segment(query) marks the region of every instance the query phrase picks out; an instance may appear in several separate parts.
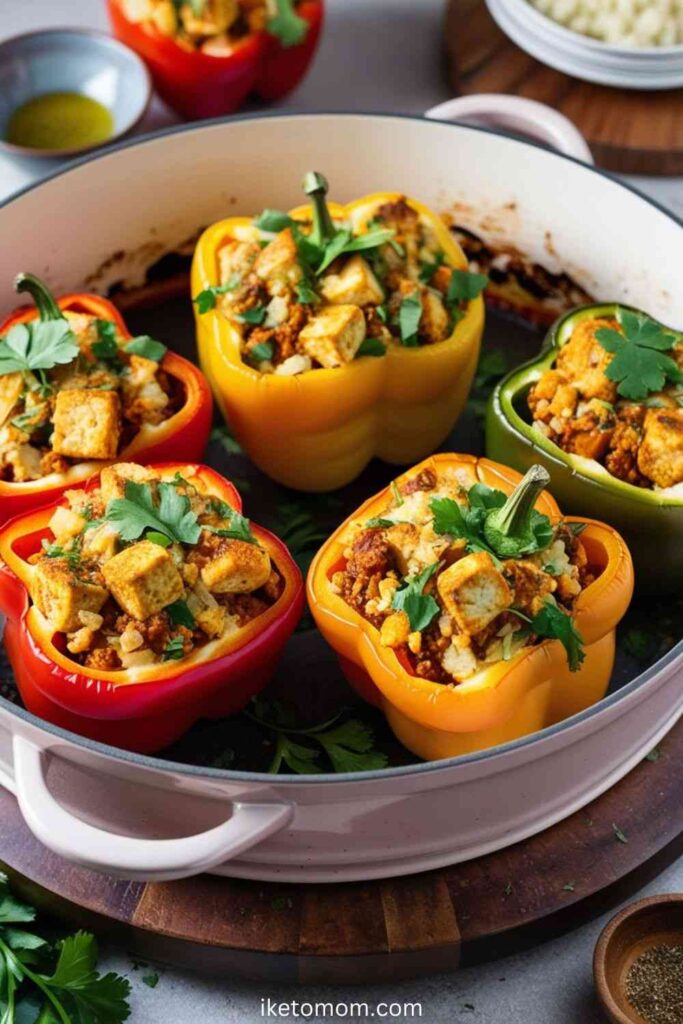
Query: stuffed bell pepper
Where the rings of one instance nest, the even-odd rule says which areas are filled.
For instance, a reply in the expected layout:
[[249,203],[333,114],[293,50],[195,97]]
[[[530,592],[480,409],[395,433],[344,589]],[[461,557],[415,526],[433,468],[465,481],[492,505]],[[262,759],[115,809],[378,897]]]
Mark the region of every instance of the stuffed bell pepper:
[[487,455],[521,470],[540,461],[550,473],[554,493],[568,510],[604,518],[622,532],[634,556],[637,589],[661,594],[679,587],[683,578],[683,336],[639,311],[615,304],[583,306],[556,322],[539,357],[508,375],[495,390],[488,410],[487,431]]
[[265,100],[277,100],[291,92],[303,78],[315,53],[323,24],[324,0],[164,0],[108,0],[109,16],[115,35],[146,62],[160,96],[179,114],[187,118],[215,117],[237,111],[251,94]]
[[91,738],[141,752],[154,752],[176,739],[198,718],[228,715],[240,709],[269,680],[283,646],[300,618],[303,605],[303,584],[299,570],[281,541],[241,516],[241,501],[234,487],[206,465],[167,463],[145,468],[130,462],[107,466],[83,488],[70,490],[59,503],[16,518],[0,532],[0,610],[6,614],[5,644],[25,706],[40,717]]
[[543,467],[533,467],[522,480],[513,470],[473,456],[441,454],[424,461],[367,502],[325,543],[311,566],[308,579],[308,599],[320,630],[338,654],[350,683],[364,698],[380,707],[401,743],[424,759],[437,759],[481,750],[534,732],[589,707],[605,695],[613,666],[616,626],[630,602],[634,583],[629,551],[615,530],[598,522],[563,518],[553,499],[543,490],[549,478]]
[[487,278],[469,272],[463,254],[440,219],[420,203],[397,194],[373,194],[345,206],[326,203],[327,183],[321,174],[307,173],[303,184],[312,204],[284,213],[268,208],[257,218],[232,218],[215,224],[202,235],[195,253],[192,276],[200,358],[225,417],[253,461],[276,481],[300,490],[323,491],[341,487],[354,479],[374,456],[395,464],[408,464],[426,456],[445,440],[463,408],[476,367],[484,318],[482,292]]
[[0,326],[0,523],[24,511],[47,502],[117,458],[143,462],[171,458],[200,459],[207,441],[213,414],[209,385],[196,367],[149,336],[132,337],[112,303],[92,294],[70,294],[56,302],[44,284],[28,273],[18,276],[16,290],[29,293],[35,302],[35,309],[20,308]]

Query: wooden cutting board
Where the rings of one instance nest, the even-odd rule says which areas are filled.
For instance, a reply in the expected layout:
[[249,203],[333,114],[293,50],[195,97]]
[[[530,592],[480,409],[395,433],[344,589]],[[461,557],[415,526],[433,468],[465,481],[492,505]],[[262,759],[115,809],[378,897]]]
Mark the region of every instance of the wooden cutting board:
[[627,777],[592,804],[546,832],[510,848],[464,864],[422,874],[374,882],[310,886],[261,883],[206,876],[159,884],[118,881],[71,865],[49,852],[30,833],[11,794],[0,789],[0,858],[18,891],[48,912],[113,937],[138,957],[211,972],[271,980],[316,983],[372,982],[454,970],[459,966],[507,955],[587,921],[630,896],[683,853],[680,768],[683,757],[683,721],[661,743],[655,759],[642,761]]
[[518,48],[496,25],[483,0],[449,0],[445,28],[445,33],[452,85],[457,94],[498,92],[528,97],[545,103],[560,111],[573,121],[588,141],[598,165],[622,173],[664,176],[683,174],[683,90],[635,91],[601,86],[581,81],[547,67]]

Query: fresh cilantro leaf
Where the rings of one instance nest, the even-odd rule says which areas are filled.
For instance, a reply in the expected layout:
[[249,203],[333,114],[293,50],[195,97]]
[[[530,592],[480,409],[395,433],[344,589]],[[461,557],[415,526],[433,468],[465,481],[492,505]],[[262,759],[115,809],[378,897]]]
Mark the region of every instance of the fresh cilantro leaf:
[[381,304],[376,307],[376,312],[379,319],[385,325],[388,321],[388,312],[386,304]]
[[318,752],[315,748],[303,745],[280,733],[277,738],[275,757],[269,769],[270,773],[276,773],[283,762],[296,774],[316,774],[322,771],[318,759]]
[[134,338],[124,346],[126,354],[134,354],[146,358],[155,362],[160,362],[167,351],[167,346],[147,335],[141,335]]
[[230,279],[225,284],[208,286],[197,294],[193,299],[199,313],[202,314],[214,309],[216,305],[217,297],[234,290],[239,286],[242,278],[236,273],[231,275]]
[[470,272],[465,270],[453,269],[446,297],[447,304],[452,306],[471,301],[480,295],[488,283],[488,279],[486,275]]
[[259,216],[254,219],[253,223],[259,230],[270,233],[277,233],[289,227],[293,227],[297,224],[287,213],[273,209],[265,208]]
[[267,21],[266,28],[269,34],[276,37],[285,48],[295,46],[303,42],[308,33],[309,27],[308,22],[295,12],[293,0],[275,0],[276,14]]
[[296,287],[297,299],[299,303],[306,304],[316,304],[320,302],[320,299],[317,293],[310,283],[303,279]]
[[179,660],[183,658],[184,654],[184,641],[182,636],[175,636],[168,641],[163,651],[162,657],[163,661],[174,660]]
[[31,922],[35,919],[36,913],[35,909],[14,897],[9,887],[9,882],[7,876],[0,872],[0,925]]
[[45,321],[34,320],[28,324],[15,324],[0,341],[0,376],[16,372],[25,372],[51,369],[58,365],[64,365],[73,361],[79,353],[79,348],[66,319]]
[[480,508],[488,511],[500,508],[505,505],[508,496],[502,491],[481,483],[476,483],[467,492],[468,501],[471,508]]
[[393,239],[395,232],[390,229],[385,229],[369,231],[357,236],[353,235],[349,228],[340,228],[329,241],[324,244],[322,259],[316,269],[316,275],[322,274],[339,256],[378,248]]
[[130,983],[125,979],[112,973],[102,976],[96,971],[97,947],[93,935],[80,931],[59,943],[59,958],[54,972],[51,976],[33,975],[32,980],[39,978],[45,988],[58,997],[60,1002],[68,1002],[73,1008],[66,1019],[83,1024],[120,1024],[128,1018],[130,1011],[127,1000],[130,993]]
[[352,232],[348,229],[344,228],[335,232],[332,238],[324,244],[322,259],[316,270],[317,275],[322,274],[342,253],[346,251],[346,247],[352,240]]
[[418,331],[422,316],[422,304],[419,292],[404,297],[401,302],[399,312],[399,327],[401,343],[407,347],[414,347],[418,345]]
[[266,307],[261,305],[257,305],[236,316],[238,321],[252,325],[261,325],[265,320],[267,313]]
[[47,558],[64,558],[72,570],[76,569],[81,560],[81,556],[80,545],[74,540],[68,548],[54,543],[50,543],[46,538],[42,538],[41,545],[43,553]]
[[322,745],[333,766],[334,771],[339,773],[382,769],[387,766],[387,757],[384,753],[373,750],[374,737],[370,728],[359,720],[352,719],[327,731],[315,734],[314,738]]
[[389,528],[395,525],[393,521],[391,520],[379,517],[374,517],[366,521],[365,526],[370,529],[375,528]]
[[222,537],[233,539],[241,540],[248,543],[256,544],[257,542],[251,530],[249,520],[225,503],[222,503],[222,508],[219,514],[229,522],[229,526],[225,527],[203,526],[206,530]]
[[98,318],[95,322],[98,338],[91,346],[92,353],[99,360],[107,362],[112,362],[117,365],[121,363],[119,347],[117,337],[116,327],[113,322],[103,319]]
[[184,626],[190,629],[194,629],[196,624],[194,617],[190,611],[187,604],[184,600],[177,600],[171,604],[167,605],[165,609],[173,626]]
[[644,314],[627,310],[620,307],[617,311],[617,318],[623,333],[610,328],[601,328],[596,331],[595,337],[603,348],[614,356],[605,370],[607,378],[617,383],[617,392],[624,397],[637,401],[647,398],[649,393],[662,390],[667,380],[675,384],[683,383],[683,374],[674,359],[664,353],[671,350],[678,341],[678,337]]
[[258,362],[270,361],[272,359],[274,352],[274,343],[269,341],[259,343],[248,350],[248,356],[250,360]]
[[435,599],[431,596],[423,593],[425,586],[434,573],[438,570],[440,563],[437,562],[425,568],[419,575],[409,577],[403,581],[403,586],[394,593],[392,607],[398,611],[404,611],[408,617],[411,631],[420,631],[426,628],[439,612],[439,607]]
[[566,883],[563,887],[563,891],[570,892],[575,892],[576,886],[575,882],[571,881]]
[[159,976],[158,972],[151,972],[142,976],[142,982],[147,986],[153,989],[158,985],[159,981]]
[[126,481],[124,499],[113,499],[108,503],[104,519],[115,526],[123,541],[135,541],[147,530],[166,535],[172,542],[196,544],[201,532],[196,515],[192,512],[189,498],[179,492],[177,486],[171,483],[159,483],[159,504],[157,509],[149,484]]
[[486,551],[497,561],[495,553],[484,537],[483,530],[486,517],[485,509],[480,505],[469,507],[462,506],[452,499],[448,498],[435,498],[429,503],[433,516],[433,527],[436,533],[449,535],[456,539],[466,539],[466,552]]
[[365,338],[356,353],[356,358],[367,356],[380,357],[386,355],[386,346],[379,338]]
[[435,255],[433,260],[422,263],[419,275],[420,282],[428,285],[438,268],[445,264],[445,255],[443,251],[439,250]]
[[531,630],[539,637],[559,639],[566,651],[569,668],[573,672],[578,670],[585,657],[583,646],[583,639],[576,629],[571,616],[562,610],[551,599],[546,599],[543,608],[531,619]]

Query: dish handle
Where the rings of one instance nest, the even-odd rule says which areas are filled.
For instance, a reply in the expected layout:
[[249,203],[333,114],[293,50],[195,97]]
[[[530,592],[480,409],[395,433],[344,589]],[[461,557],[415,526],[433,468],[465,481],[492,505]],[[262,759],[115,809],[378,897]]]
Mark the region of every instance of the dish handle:
[[588,144],[577,128],[567,117],[543,103],[528,98],[494,93],[482,93],[458,97],[445,102],[426,111],[424,117],[434,120],[467,122],[501,129],[527,136],[563,154],[589,164],[594,163]]
[[90,869],[126,879],[146,881],[161,881],[193,876],[233,858],[286,826],[293,817],[293,806],[286,803],[233,802],[231,818],[214,828],[192,836],[170,839],[142,839],[109,832],[88,824],[62,807],[48,789],[45,777],[45,752],[24,737],[15,734],[13,742],[15,793],[25,821],[38,840],[59,856]]

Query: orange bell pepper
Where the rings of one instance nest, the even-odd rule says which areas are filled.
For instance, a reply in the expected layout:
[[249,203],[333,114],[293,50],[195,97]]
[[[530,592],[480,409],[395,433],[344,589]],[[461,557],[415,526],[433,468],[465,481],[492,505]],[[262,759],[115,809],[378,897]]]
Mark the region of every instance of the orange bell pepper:
[[[154,752],[173,742],[201,717],[222,717],[235,713],[264,687],[273,673],[282,650],[300,618],[304,603],[304,589],[300,571],[283,543],[270,532],[252,523],[252,535],[268,552],[283,581],[282,593],[270,607],[240,629],[198,648],[182,660],[118,671],[87,669],[72,659],[46,620],[28,600],[33,567],[28,558],[40,550],[41,540],[52,536],[48,525],[59,501],[17,518],[0,530],[0,609],[7,617],[4,641],[24,704],[30,711],[50,722],[96,740],[143,753]],[[242,501],[233,485],[208,466],[171,462],[151,467],[170,480],[177,472],[201,480],[205,490],[241,513]],[[89,479],[86,489],[97,487],[99,475]]]
[[[364,503],[324,544],[311,565],[307,584],[309,604],[319,629],[337,653],[348,680],[361,696],[381,709],[399,740],[418,756],[430,760],[474,752],[519,738],[562,720],[596,703],[606,694],[614,659],[616,626],[629,605],[633,590],[633,572],[630,554],[621,537],[609,526],[584,518],[565,521],[587,523],[581,538],[589,563],[599,575],[578,595],[571,616],[584,642],[585,659],[578,671],[570,672],[561,641],[552,638],[522,649],[510,661],[502,661],[454,686],[439,684],[411,674],[392,648],[380,646],[378,630],[329,587],[331,577],[343,564],[350,522],[380,516],[392,502],[389,487]],[[398,477],[399,486],[429,467],[435,470],[461,465],[473,467],[479,481],[510,494],[522,475],[497,463],[467,455],[438,454]],[[554,500],[544,491],[535,507],[556,522],[562,517]]]
[[[196,461],[203,455],[211,428],[213,409],[211,391],[201,371],[186,359],[168,350],[160,362],[160,368],[182,388],[184,399],[180,409],[158,425],[145,425],[119,453],[115,461],[131,461],[143,463],[173,459]],[[108,463],[101,461],[76,462],[65,473],[52,473],[36,480],[24,482],[0,481],[0,525],[16,515],[56,499],[68,488],[77,486]],[[55,301],[60,310],[85,314],[112,322],[123,339],[130,340],[132,336],[115,306],[103,297],[88,293],[70,293]],[[37,308],[23,307],[10,314],[0,326],[0,339],[15,325],[32,321],[39,316],[50,319],[51,304],[55,302],[41,283],[26,274],[21,276],[36,283],[32,293],[41,305]]]
[[[408,465],[424,457],[442,444],[462,412],[477,364],[484,319],[483,299],[479,296],[471,300],[447,340],[414,348],[391,343],[383,357],[364,356],[337,368],[316,368],[292,377],[261,373],[243,361],[241,353],[242,325],[226,317],[218,307],[204,313],[196,312],[198,349],[202,368],[211,382],[220,409],[251,459],[267,474],[284,485],[306,491],[328,491],[351,482],[375,456],[391,464]],[[230,239],[253,240],[261,237],[251,218],[234,216],[208,227],[197,244],[192,269],[192,295],[219,284],[218,252]],[[344,206],[329,202],[328,211],[334,221],[349,221],[356,234],[362,233],[381,205],[401,199],[397,193],[374,193]],[[408,198],[407,202],[434,233],[450,268],[467,270],[466,258],[441,219],[420,202]],[[309,222],[314,216],[314,206],[302,206],[290,212],[291,218]]]

